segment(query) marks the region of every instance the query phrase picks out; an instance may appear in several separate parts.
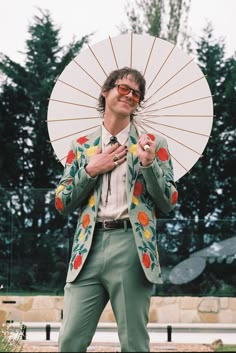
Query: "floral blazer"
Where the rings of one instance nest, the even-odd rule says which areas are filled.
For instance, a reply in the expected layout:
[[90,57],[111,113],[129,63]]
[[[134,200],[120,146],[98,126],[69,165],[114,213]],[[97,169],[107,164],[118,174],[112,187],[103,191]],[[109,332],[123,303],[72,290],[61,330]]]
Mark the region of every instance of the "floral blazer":
[[[128,209],[130,219],[141,265],[148,280],[153,283],[161,283],[161,275],[156,236],[156,221],[159,209],[166,214],[173,210],[176,204],[178,196],[173,176],[173,169],[171,159],[166,140],[162,137],[157,135],[147,134],[152,140],[156,139],[156,148],[155,159],[151,166],[146,168],[142,167],[137,156],[137,148],[138,134],[133,124],[131,124],[128,146],[126,187],[127,191]],[[90,249],[96,221],[101,192],[100,177],[91,178],[85,171],[85,166],[101,144],[101,127],[98,130],[86,136],[80,137],[72,142],[71,148],[68,154],[63,175],[56,190],[56,196],[55,200],[56,208],[61,214],[66,216],[78,208],[79,216],[77,226],[75,231],[74,238],[67,276],[67,282],[71,282],[75,280],[84,265]]]

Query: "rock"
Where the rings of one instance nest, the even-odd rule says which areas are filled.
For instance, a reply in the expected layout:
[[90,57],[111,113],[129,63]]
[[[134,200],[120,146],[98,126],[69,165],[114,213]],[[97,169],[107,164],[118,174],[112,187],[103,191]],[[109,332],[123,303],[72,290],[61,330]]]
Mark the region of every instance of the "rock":
[[211,346],[214,350],[219,348],[223,346],[223,341],[220,339],[213,341],[211,345]]

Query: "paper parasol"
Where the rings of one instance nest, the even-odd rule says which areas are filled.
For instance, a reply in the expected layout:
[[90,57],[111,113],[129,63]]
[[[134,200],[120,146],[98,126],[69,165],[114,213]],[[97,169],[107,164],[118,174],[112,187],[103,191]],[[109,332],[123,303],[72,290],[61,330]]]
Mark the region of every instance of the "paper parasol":
[[173,163],[175,182],[184,176],[195,164],[201,156],[209,140],[213,122],[213,105],[212,96],[206,78],[199,67],[189,55],[172,43],[153,36],[129,33],[106,39],[91,46],[82,51],[67,65],[57,80],[52,91],[49,102],[47,123],[50,141],[59,160],[64,164],[72,139],[88,134],[98,128],[102,123],[103,119],[97,109],[98,98],[104,81],[111,71],[127,66],[137,69],[143,74],[146,80],[146,92],[144,104],[135,117],[135,122],[142,133],[153,133],[164,136],[167,140]]

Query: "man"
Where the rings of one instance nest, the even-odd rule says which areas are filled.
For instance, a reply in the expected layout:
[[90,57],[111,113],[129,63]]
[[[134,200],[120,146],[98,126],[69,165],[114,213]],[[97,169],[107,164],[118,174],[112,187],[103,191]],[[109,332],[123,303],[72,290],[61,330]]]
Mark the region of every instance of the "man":
[[85,352],[92,341],[99,319],[108,301],[110,301],[117,322],[119,338],[122,352],[149,352],[149,338],[147,327],[153,283],[161,283],[160,269],[156,239],[156,219],[159,209],[166,214],[174,209],[177,199],[177,191],[174,182],[172,164],[166,141],[163,137],[150,134],[139,135],[132,121],[135,112],[144,99],[145,89],[145,80],[139,71],[126,67],[115,71],[108,76],[103,86],[99,101],[99,110],[103,113],[104,119],[103,125],[97,131],[73,141],[67,159],[64,173],[56,192],[56,208],[62,215],[67,215],[76,209],[79,209],[79,217],[74,239],[65,289],[64,306],[64,316],[59,338],[59,351],[64,352]]

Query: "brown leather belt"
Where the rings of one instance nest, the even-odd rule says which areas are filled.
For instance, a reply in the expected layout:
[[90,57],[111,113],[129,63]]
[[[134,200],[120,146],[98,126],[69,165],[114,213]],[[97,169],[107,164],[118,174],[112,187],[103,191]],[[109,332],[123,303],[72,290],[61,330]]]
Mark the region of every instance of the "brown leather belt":
[[112,229],[124,229],[131,228],[132,226],[130,220],[126,220],[128,219],[124,220],[108,220],[100,222],[97,222],[95,226],[95,229],[111,230]]

